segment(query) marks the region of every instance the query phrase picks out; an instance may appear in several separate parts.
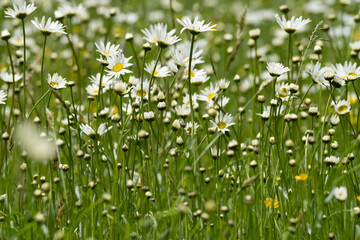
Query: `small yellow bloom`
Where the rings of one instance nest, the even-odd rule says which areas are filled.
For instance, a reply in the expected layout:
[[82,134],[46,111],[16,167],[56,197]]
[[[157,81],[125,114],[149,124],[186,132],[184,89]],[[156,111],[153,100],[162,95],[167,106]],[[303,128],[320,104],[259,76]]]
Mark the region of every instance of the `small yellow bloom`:
[[357,200],[360,201],[360,194],[358,197],[357,195]]
[[282,179],[280,177],[276,177],[276,181],[280,181]]
[[300,174],[297,176],[295,176],[295,179],[299,181],[304,181],[308,178],[308,174]]
[[274,200],[270,198],[266,198],[266,200],[264,202],[267,207],[272,208],[272,207],[277,208],[279,207],[279,203],[276,199]]

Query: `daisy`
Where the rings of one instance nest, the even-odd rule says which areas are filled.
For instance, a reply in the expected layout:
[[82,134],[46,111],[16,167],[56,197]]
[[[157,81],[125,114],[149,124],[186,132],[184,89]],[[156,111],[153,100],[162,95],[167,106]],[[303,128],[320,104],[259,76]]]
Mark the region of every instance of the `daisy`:
[[106,125],[107,124],[103,123],[98,127],[97,133],[94,132],[96,131],[87,124],[80,124],[80,129],[87,135],[92,138],[95,138],[96,134],[98,136],[100,136],[104,134],[109,131],[112,127],[113,126],[111,126],[107,128],[106,129]]
[[109,77],[118,78],[121,76],[119,75],[124,75],[127,73],[131,73],[132,71],[125,68],[132,66],[134,64],[129,63],[129,60],[133,57],[126,58],[122,52],[118,52],[116,55],[112,55],[107,58],[109,65],[106,67],[109,68],[105,71],[107,72]]
[[26,5],[26,2],[24,2],[18,6],[14,3],[13,4],[13,9],[9,8],[6,9],[5,13],[5,17],[12,18],[16,18],[23,19],[27,16],[31,14],[32,12],[36,10],[34,3],[32,3],[28,5]]
[[301,15],[299,18],[295,18],[295,16],[294,16],[289,20],[287,20],[283,14],[282,18],[281,20],[278,14],[276,14],[275,17],[278,24],[289,34],[295,33],[295,32],[303,27],[311,21],[310,19],[303,19]]
[[47,36],[53,33],[59,33],[66,34],[65,29],[64,30],[65,26],[63,24],[58,22],[59,21],[52,22],[50,17],[47,21],[45,21],[45,17],[43,16],[41,21],[40,23],[37,17],[34,18],[36,19],[31,21],[38,30],[40,30],[40,32],[46,36]]
[[[1,72],[0,74],[0,78],[4,81],[8,83],[13,83],[13,75],[11,73],[5,72]],[[22,77],[22,75],[20,74],[15,73],[14,82],[15,82],[19,81]]]
[[[193,108],[196,109],[200,106],[199,105],[197,101],[198,97],[198,96],[196,93],[192,95]],[[183,104],[187,105],[190,109],[190,99],[189,94],[186,94],[183,98]]]
[[346,200],[348,195],[347,194],[347,188],[344,186],[340,186],[342,187],[336,187],[334,190],[334,194],[335,198],[339,201],[344,201]]
[[85,90],[86,90],[87,93],[92,96],[97,96],[99,92],[99,86],[96,84],[90,84],[92,85],[88,85]]
[[154,72],[154,68],[156,61],[154,60],[149,63],[146,63],[145,66],[145,72],[146,70],[149,74],[153,74],[154,77],[161,78],[170,76],[170,69],[166,66],[162,66],[160,65],[162,64],[158,63]]
[[[190,41],[186,41],[182,43],[180,43],[170,47],[170,53],[172,57],[172,58],[177,66],[188,67],[189,63],[189,50],[191,46],[191,42]],[[198,44],[194,43],[193,47],[192,66],[193,68],[196,64],[200,64],[204,62],[202,59],[201,54],[202,54],[202,50],[198,49]]]
[[356,41],[352,43],[350,43],[350,45],[351,49],[356,52],[360,52],[360,41]]
[[352,62],[347,62],[347,61],[343,64],[345,65],[340,64],[336,64],[336,66],[333,66],[336,76],[346,81],[353,81],[360,77],[360,67],[356,67],[357,64],[356,63],[352,64]]
[[95,43],[96,49],[97,47],[97,52],[98,52],[104,56],[109,56],[116,55],[120,46],[121,45],[117,45],[110,43],[112,42],[107,42],[106,45],[101,41],[99,44]]
[[199,124],[195,122],[194,123],[194,128],[191,122],[187,122],[189,123],[186,123],[185,129],[188,135],[193,135],[191,134],[195,135],[198,127],[199,127]]
[[145,35],[144,39],[149,42],[155,43],[157,45],[162,48],[165,48],[181,40],[175,34],[176,30],[174,29],[168,32],[167,31],[167,25],[162,23],[159,23],[155,25],[150,25],[150,29],[144,29],[140,31]]
[[329,82],[325,80],[324,75],[324,74],[327,69],[325,68],[321,68],[321,64],[322,63],[318,62],[314,65],[312,65],[311,70],[308,71],[308,75],[309,73],[315,83],[320,84],[324,86],[329,86]]
[[177,22],[183,26],[182,30],[181,28],[181,33],[186,29],[188,29],[191,34],[196,35],[200,33],[201,32],[214,31],[218,31],[215,29],[216,25],[217,24],[211,25],[211,22],[207,24],[204,24],[205,20],[199,21],[199,19],[197,15],[194,20],[194,22],[191,22],[190,18],[186,17],[187,18],[183,18],[183,20],[177,19]]
[[217,96],[218,91],[220,90],[218,86],[216,84],[215,86],[211,83],[210,82],[210,86],[205,88],[203,91],[202,89],[199,96],[199,100],[204,101],[205,101],[210,105],[212,105]]
[[[108,90],[112,84],[113,85],[115,82],[116,81],[112,78],[106,75],[103,75],[101,81],[102,88],[105,88],[103,89]],[[98,87],[100,83],[101,74],[99,73],[98,72],[96,76],[93,75],[89,77],[90,80],[92,84],[96,84]]]
[[7,96],[7,95],[4,90],[0,90],[0,104],[7,104],[5,103]]
[[132,90],[131,96],[133,97],[131,98],[135,98],[141,101],[141,99],[148,100],[148,94],[150,90],[149,82],[148,80],[144,80],[142,90],[141,88],[141,84],[139,81],[138,83]]
[[183,118],[185,118],[190,115],[191,110],[189,106],[184,104],[185,105],[179,105],[175,107],[175,111],[177,115]]
[[[207,76],[205,70],[201,69],[200,70],[196,69],[192,69],[190,74],[191,78],[191,83],[195,85],[199,85],[209,80],[211,78]],[[188,70],[184,71],[184,78],[187,78],[189,74]]]
[[290,68],[286,67],[284,67],[284,65],[280,63],[273,62],[269,62],[267,65],[267,69],[272,77],[278,77],[283,74],[290,71]]
[[216,101],[213,102],[213,105],[210,105],[215,108],[221,107],[222,108],[226,106],[230,100],[230,98],[223,96],[221,98],[216,100]]
[[63,78],[59,75],[56,73],[54,73],[52,77],[49,73],[48,76],[48,84],[49,84],[51,88],[55,89],[59,89],[66,88],[66,86],[67,82],[65,78]]
[[225,132],[230,131],[228,128],[229,127],[235,124],[235,123],[232,122],[233,118],[231,114],[227,113],[224,116],[222,112],[221,112],[215,117],[215,121],[211,120],[210,121],[213,127],[215,127],[221,132],[224,134]]
[[57,19],[62,18],[66,16],[72,17],[73,16],[84,13],[86,9],[85,8],[82,4],[80,4],[77,6],[72,6],[66,3],[62,6],[59,7],[55,12],[55,16]]
[[225,90],[229,87],[230,83],[230,81],[228,81],[224,78],[223,78],[219,80],[218,85],[221,90]]
[[349,101],[345,100],[341,100],[334,106],[335,110],[339,115],[343,115],[350,112],[351,108]]
[[328,165],[335,165],[339,163],[340,162],[340,158],[336,156],[331,156],[327,157],[324,159],[324,163]]
[[280,98],[283,101],[287,101],[289,97],[290,93],[290,89],[289,84],[282,82],[280,86],[276,86],[276,96]]

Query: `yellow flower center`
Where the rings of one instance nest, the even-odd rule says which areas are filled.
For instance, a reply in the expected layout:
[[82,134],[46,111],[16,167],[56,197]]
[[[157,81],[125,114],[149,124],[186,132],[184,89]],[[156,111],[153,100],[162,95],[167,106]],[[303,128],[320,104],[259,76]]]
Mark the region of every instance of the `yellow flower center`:
[[219,121],[217,124],[218,128],[223,129],[227,128],[226,127],[226,123],[222,121]]
[[210,93],[208,96],[208,100],[211,100],[215,95],[215,93]]
[[57,85],[57,83],[53,81],[49,83],[51,84],[50,85],[53,87],[56,85]]
[[[195,76],[194,72],[191,71],[190,75],[191,77],[195,77]],[[189,74],[189,72],[187,70],[186,73],[187,77]]]
[[103,55],[110,55],[110,52],[103,52]]
[[145,97],[146,96],[146,92],[143,90],[138,90],[137,93],[138,96],[141,97]]
[[157,42],[157,39],[155,38],[154,37],[153,42]]
[[97,90],[93,90],[92,93],[94,94],[98,94],[99,91]]
[[116,63],[118,64],[114,65],[113,70],[114,72],[118,72],[122,70],[123,68],[123,64],[121,63]]
[[343,105],[338,108],[338,112],[342,113],[346,111],[347,110],[347,106]]
[[160,75],[159,74],[159,72],[155,70],[153,75],[156,76]]

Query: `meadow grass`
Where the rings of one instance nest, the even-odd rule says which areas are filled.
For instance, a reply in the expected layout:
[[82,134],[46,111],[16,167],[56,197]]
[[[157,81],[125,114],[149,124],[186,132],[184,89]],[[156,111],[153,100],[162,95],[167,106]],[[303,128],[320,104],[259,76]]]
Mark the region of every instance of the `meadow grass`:
[[289,1],[288,5],[279,5],[278,1],[147,1],[99,1],[88,0],[70,3],[51,1],[38,1],[23,3],[1,2],[0,89],[0,239],[321,239],[360,239],[359,130],[360,54],[359,4],[351,1]]

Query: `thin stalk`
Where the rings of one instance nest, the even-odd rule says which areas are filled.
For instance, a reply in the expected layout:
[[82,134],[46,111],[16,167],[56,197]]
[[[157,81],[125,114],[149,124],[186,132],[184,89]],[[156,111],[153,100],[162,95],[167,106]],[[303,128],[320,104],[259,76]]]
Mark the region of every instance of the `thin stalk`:
[[23,64],[23,105],[22,118],[25,119],[26,113],[25,115],[26,109],[26,38],[25,27],[24,18],[21,18],[22,22],[23,40],[23,55],[24,59]]
[[10,46],[9,42],[7,41],[6,40],[8,52],[9,56],[11,69],[12,73],[12,101],[11,105],[9,118],[8,121],[7,128],[9,131],[10,127],[11,119],[13,115],[14,104],[15,100],[15,73],[14,66],[11,53]]
[[[158,63],[160,59],[163,48],[160,48],[158,54],[154,67],[152,71],[150,80],[149,81],[148,98],[148,108],[150,112],[151,110],[151,105],[150,107],[151,99],[151,94],[152,82],[156,68]],[[143,95],[142,92],[141,95]]]

